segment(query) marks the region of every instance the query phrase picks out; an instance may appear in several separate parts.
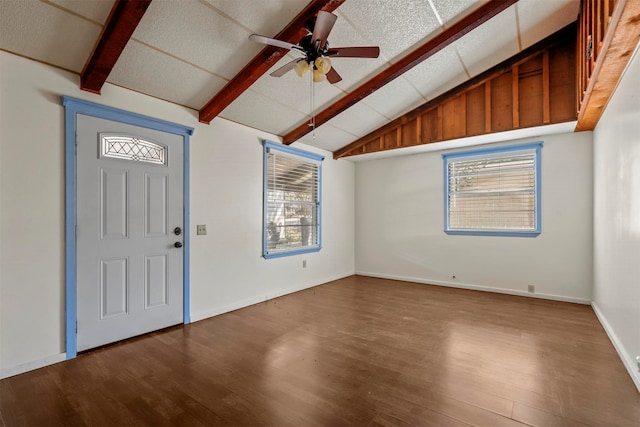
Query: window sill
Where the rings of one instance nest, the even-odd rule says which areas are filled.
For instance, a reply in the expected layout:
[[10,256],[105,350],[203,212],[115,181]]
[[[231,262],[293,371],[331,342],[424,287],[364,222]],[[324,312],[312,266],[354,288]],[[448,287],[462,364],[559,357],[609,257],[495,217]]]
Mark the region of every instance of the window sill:
[[523,237],[534,238],[540,235],[541,231],[537,230],[531,231],[522,231],[504,230],[506,231],[498,230],[444,230],[445,233],[449,235],[457,235],[480,236],[487,236],[510,237]]
[[303,254],[311,253],[320,251],[321,247],[317,246],[313,246],[315,247],[310,247],[302,249],[297,249],[285,251],[275,252],[262,254],[265,259],[278,258],[298,255]]

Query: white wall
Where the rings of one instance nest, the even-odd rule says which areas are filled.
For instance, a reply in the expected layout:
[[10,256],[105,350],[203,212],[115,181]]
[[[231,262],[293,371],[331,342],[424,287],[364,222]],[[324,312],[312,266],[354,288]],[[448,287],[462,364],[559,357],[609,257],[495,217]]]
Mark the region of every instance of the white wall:
[[594,132],[594,307],[640,391],[640,375],[635,359],[640,353],[640,60],[640,43],[623,77]]
[[[542,152],[542,235],[531,238],[445,235],[444,230],[444,187],[442,151],[356,163],[356,271],[360,274],[437,284],[527,294],[527,285],[535,285],[538,296],[587,303],[591,300],[592,273],[592,133],[550,135],[520,142],[544,141]],[[513,141],[498,145],[510,145]]]
[[[354,274],[354,166],[352,162],[334,161],[331,153],[301,145],[299,147],[325,155],[322,172],[322,250],[317,253],[266,260],[261,257],[262,245],[262,147],[255,130],[221,120],[214,123],[214,130],[209,139],[200,139],[192,152],[191,218],[194,231],[197,224],[207,224],[208,236],[193,236],[191,262],[193,276],[198,278],[197,293],[191,297],[193,319],[197,320],[280,295],[349,275]],[[307,260],[306,270],[302,268],[302,259]]]
[[[80,91],[78,76],[0,51],[0,373],[0,377],[63,359],[65,316],[64,291],[64,113],[60,95],[68,95],[194,127],[195,131],[191,144],[191,316],[198,319],[354,273],[354,165],[345,161],[333,161],[329,152],[323,165],[323,249],[318,253],[266,261],[261,257],[262,185],[262,150],[259,139],[276,139],[272,136],[219,118],[209,126],[198,123],[197,112],[111,85],[104,85],[102,97]],[[195,236],[195,224],[207,224],[208,236]],[[308,260],[308,267],[302,270],[302,259]]]

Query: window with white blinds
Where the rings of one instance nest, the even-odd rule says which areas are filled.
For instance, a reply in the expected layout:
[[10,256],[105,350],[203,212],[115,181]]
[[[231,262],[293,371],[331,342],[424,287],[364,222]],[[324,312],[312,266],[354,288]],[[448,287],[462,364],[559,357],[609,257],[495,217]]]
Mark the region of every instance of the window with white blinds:
[[320,192],[322,156],[279,144],[264,141],[264,207],[263,230],[263,257],[270,258],[320,251],[320,215],[321,201]]
[[448,154],[443,155],[445,172],[445,230],[448,234],[505,235],[533,237],[541,233],[540,190],[540,155],[542,143],[536,143]]

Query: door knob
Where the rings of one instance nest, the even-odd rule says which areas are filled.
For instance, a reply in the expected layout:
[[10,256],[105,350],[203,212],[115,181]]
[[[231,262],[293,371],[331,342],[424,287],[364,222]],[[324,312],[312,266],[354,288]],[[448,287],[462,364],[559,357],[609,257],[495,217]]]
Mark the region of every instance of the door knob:
[[180,248],[184,245],[180,242],[175,242],[174,245],[175,248]]
[[182,233],[182,229],[180,227],[176,227],[174,230],[174,234],[177,235],[181,235]]

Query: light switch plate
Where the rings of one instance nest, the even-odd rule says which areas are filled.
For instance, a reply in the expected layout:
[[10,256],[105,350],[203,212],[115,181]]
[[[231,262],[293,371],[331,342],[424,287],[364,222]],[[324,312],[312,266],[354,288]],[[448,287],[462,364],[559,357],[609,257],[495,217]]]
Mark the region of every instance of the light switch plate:
[[197,235],[206,235],[207,233],[206,229],[206,225],[197,225]]

